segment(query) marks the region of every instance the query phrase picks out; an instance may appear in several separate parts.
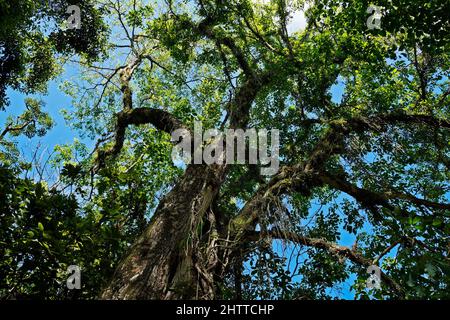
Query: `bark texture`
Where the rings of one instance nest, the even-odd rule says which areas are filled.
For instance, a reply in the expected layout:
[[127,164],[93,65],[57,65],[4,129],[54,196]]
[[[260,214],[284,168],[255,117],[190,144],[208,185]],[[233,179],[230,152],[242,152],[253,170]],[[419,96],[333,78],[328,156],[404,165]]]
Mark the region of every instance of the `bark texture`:
[[214,299],[214,289],[212,285],[205,274],[200,274],[202,269],[198,264],[196,241],[196,233],[202,233],[201,222],[206,216],[214,198],[224,177],[224,168],[218,167],[213,168],[205,165],[190,165],[183,178],[161,202],[157,209],[155,214],[145,232],[131,248],[127,256],[118,267],[111,283],[102,294],[102,299]]

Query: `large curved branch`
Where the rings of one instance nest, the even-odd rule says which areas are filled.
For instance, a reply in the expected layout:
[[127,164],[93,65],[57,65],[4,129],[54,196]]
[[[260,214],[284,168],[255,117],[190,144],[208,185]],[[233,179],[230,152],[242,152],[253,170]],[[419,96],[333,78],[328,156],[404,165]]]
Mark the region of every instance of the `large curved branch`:
[[450,210],[450,204],[444,203],[440,203],[418,198],[412,195],[404,193],[386,191],[388,192],[378,191],[376,192],[361,188],[341,178],[324,173],[320,175],[320,179],[326,184],[334,188],[344,192],[350,195],[363,205],[369,208],[378,205],[385,207],[392,210],[395,207],[389,203],[389,200],[398,199],[407,201],[417,206],[424,206],[430,208],[444,210]]
[[249,79],[245,82],[239,87],[235,96],[230,102],[227,108],[230,113],[230,127],[233,129],[245,129],[249,121],[249,117],[250,111],[252,104],[260,90],[269,83],[271,79],[272,73],[270,70]]
[[[266,236],[272,238],[290,241],[300,245],[323,249],[335,255],[346,258],[356,264],[366,268],[373,265],[373,260],[365,258],[360,252],[344,246],[341,246],[335,243],[329,242],[323,239],[306,237],[290,232],[284,232],[277,230],[270,230],[263,234],[255,231],[247,233],[246,240],[251,241],[257,241],[261,239],[261,237]],[[388,287],[400,298],[404,298],[404,290],[397,282],[383,272],[381,272],[381,280],[385,282]]]
[[248,201],[238,215],[232,220],[232,226],[236,226],[238,234],[249,230],[253,230],[259,218],[260,211],[260,207],[272,198],[294,191],[306,195],[310,194],[312,189],[318,186],[323,185],[323,181],[317,176],[317,172],[321,172],[326,162],[330,157],[343,151],[343,147],[345,128],[341,125],[333,125],[316,145],[307,160],[293,166],[283,166],[280,170],[268,183],[260,187],[251,200]]
[[[395,199],[407,200],[414,204],[418,204],[437,209],[449,209],[449,205],[437,203],[417,198],[411,195],[395,193],[384,193],[380,194],[372,191],[360,188],[336,177],[332,177],[324,173],[325,163],[331,156],[342,153],[344,149],[344,140],[348,133],[381,128],[373,126],[383,123],[423,123],[434,126],[448,127],[450,122],[429,116],[423,115],[387,114],[373,117],[356,117],[346,121],[340,120],[329,123],[330,127],[322,139],[318,142],[307,160],[294,166],[282,167],[279,173],[272,178],[268,183],[260,187],[253,197],[245,205],[237,216],[231,222],[232,231],[236,238],[240,238],[249,232],[253,232],[261,214],[261,208],[267,205],[273,197],[277,197],[292,191],[298,192],[304,195],[310,194],[312,188],[327,184],[352,196],[372,212],[374,219],[381,221],[382,219],[377,206],[382,206],[391,210],[396,209],[388,200]],[[405,214],[403,209],[401,214]]]
[[412,124],[410,123],[417,124],[424,124],[435,127],[439,127],[450,128],[450,121],[446,119],[441,119],[431,115],[412,114],[408,114],[400,112],[398,113],[394,113],[377,116],[369,117],[369,121],[375,120],[379,119],[379,120],[388,124],[397,123]]
[[119,112],[116,116],[117,117],[115,134],[113,146],[105,150],[99,150],[97,156],[97,169],[104,167],[106,158],[117,156],[120,152],[123,146],[127,127],[131,125],[140,125],[149,124],[153,125],[156,129],[169,133],[169,134],[178,129],[184,129],[188,130],[184,124],[170,113],[163,110],[151,108],[137,108],[135,109],[130,109]]
[[384,192],[383,195],[384,196],[388,199],[398,199],[407,201],[415,205],[420,206],[424,206],[430,208],[442,210],[450,210],[450,204],[444,203],[440,203],[418,198],[410,194],[397,192],[393,192],[387,191],[389,192]]
[[387,125],[408,124],[428,125],[434,127],[450,128],[450,121],[446,119],[442,119],[431,115],[419,114],[410,114],[403,112],[394,112],[390,113],[387,113],[370,116],[356,116],[349,119],[318,120],[320,119],[308,120],[311,122],[319,124],[327,124],[335,131],[339,131],[346,134],[354,132],[362,132],[366,130],[379,130]]
[[346,181],[337,177],[326,174],[321,174],[320,177],[321,181],[327,185],[332,187],[345,193],[353,197],[364,206],[368,208],[372,208],[375,206],[382,206],[392,210],[395,208],[389,203],[388,199],[382,194],[377,193],[372,191],[361,188]]
[[[395,208],[387,201],[393,198],[407,200],[413,203],[439,209],[449,209],[449,205],[432,202],[417,198],[411,195],[392,193],[380,194],[360,188],[338,178],[323,174],[326,161],[331,157],[344,152],[344,139],[352,132],[361,132],[374,129],[379,130],[383,124],[406,123],[413,123],[444,127],[450,127],[450,121],[425,115],[410,115],[402,113],[387,114],[369,117],[355,117],[348,120],[335,120],[328,123],[330,127],[322,138],[317,144],[306,161],[291,167],[285,167],[265,185],[258,190],[255,195],[244,207],[236,219],[240,226],[244,221],[249,224],[246,228],[251,229],[258,219],[258,210],[253,210],[273,195],[279,195],[290,191],[297,191],[307,195],[312,187],[327,184],[352,196],[366,207],[376,214],[375,206],[380,205],[392,210]],[[379,215],[374,217],[380,219]]]

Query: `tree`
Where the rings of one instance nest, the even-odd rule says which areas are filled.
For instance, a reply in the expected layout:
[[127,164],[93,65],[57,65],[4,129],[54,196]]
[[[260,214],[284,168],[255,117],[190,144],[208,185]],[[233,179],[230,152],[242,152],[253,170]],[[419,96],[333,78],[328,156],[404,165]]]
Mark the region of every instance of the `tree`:
[[[143,217],[152,213],[148,224],[143,218],[136,231],[141,233],[118,264],[113,276],[100,295],[103,299],[328,298],[330,288],[354,274],[358,276],[353,288],[359,298],[448,298],[449,274],[449,92],[449,1],[379,1],[384,8],[380,30],[367,28],[369,1],[315,1],[306,9],[304,1],[209,1],[165,1],[155,5],[135,0],[126,2],[106,0],[96,4],[110,14],[111,31],[106,59],[96,63],[82,58],[76,62],[84,69],[84,85],[66,84],[66,90],[77,99],[76,112],[66,115],[85,133],[99,138],[94,154],[78,164],[71,183],[85,194],[90,188],[97,199],[137,194],[137,203],[143,203],[142,188],[149,188],[147,199],[159,200],[156,207],[144,203]],[[204,128],[229,129],[266,128],[280,130],[280,170],[269,178],[260,174],[261,165],[198,164],[190,163],[181,171],[172,164],[170,134],[179,128],[192,131],[196,120],[201,120]],[[308,22],[306,29],[293,34],[287,31],[291,13],[300,7],[305,9]],[[367,268],[373,265],[381,266],[382,289],[366,291]],[[338,244],[344,232],[358,239],[352,248]],[[277,243],[291,244],[291,258],[284,257]],[[124,179],[133,179],[139,187],[123,186]],[[82,205],[92,209],[90,199]],[[341,97],[336,98],[336,90],[342,90]]]

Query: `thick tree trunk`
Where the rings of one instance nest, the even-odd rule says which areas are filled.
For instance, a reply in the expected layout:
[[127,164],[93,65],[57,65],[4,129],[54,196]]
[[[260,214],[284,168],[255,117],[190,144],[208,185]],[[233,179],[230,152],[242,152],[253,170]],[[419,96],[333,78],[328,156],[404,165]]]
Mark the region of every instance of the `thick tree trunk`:
[[[101,295],[105,299],[213,299],[215,295],[214,279],[219,259],[217,245],[218,235],[215,220],[215,213],[211,211],[211,205],[225,178],[227,165],[189,165],[183,178],[167,196],[161,201],[149,226],[133,246],[127,256],[119,265],[110,284]],[[123,71],[121,78],[124,97],[124,111],[118,115],[118,126],[116,130],[116,142],[113,148],[99,156],[99,160],[108,155],[116,155],[120,152],[124,139],[126,127],[131,124],[151,123],[159,129],[169,133],[184,126],[171,115],[156,109],[132,109],[129,85],[129,80],[140,59]],[[230,111],[230,128],[247,128],[250,107],[258,92],[271,78],[271,71],[259,77],[249,71],[248,79],[241,87],[228,107]],[[204,229],[203,221],[207,221],[208,233]]]
[[[131,248],[127,256],[121,262],[116,270],[111,282],[101,295],[102,299],[213,299],[215,294],[212,271],[214,266],[199,267],[199,260],[205,264],[205,259],[198,259],[198,241],[201,237],[202,227],[201,221],[211,216],[210,206],[222,183],[225,175],[225,168],[220,166],[190,165],[187,169],[183,178],[164,198],[159,205],[149,225],[145,231]],[[204,256],[207,260],[215,255],[208,252]],[[207,245],[201,247],[210,250],[215,248]],[[207,264],[215,263],[210,260]]]

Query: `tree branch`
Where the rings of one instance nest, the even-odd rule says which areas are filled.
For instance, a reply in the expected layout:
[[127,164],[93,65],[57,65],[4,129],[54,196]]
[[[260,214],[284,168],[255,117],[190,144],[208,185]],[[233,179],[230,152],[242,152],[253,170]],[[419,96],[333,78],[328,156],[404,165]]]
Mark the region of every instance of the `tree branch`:
[[217,35],[213,30],[212,26],[216,20],[211,17],[207,17],[198,24],[197,29],[200,34],[212,40],[217,43],[221,44],[229,48],[233,55],[237,61],[240,67],[243,71],[247,78],[253,78],[256,76],[254,72],[246,58],[242,50],[238,47],[233,39],[229,37],[222,37]]
[[99,150],[97,154],[97,170],[104,167],[106,158],[111,156],[114,157],[119,154],[123,146],[125,138],[125,133],[128,126],[133,125],[151,124],[157,129],[169,133],[169,134],[178,129],[187,129],[184,124],[170,113],[159,109],[149,108],[137,108],[133,109],[125,110],[116,114],[117,119],[115,132],[114,145],[108,149],[104,150]]
[[13,126],[13,124],[12,123],[6,126],[4,130],[0,133],[0,140],[1,140],[10,132],[20,131],[24,129],[29,125],[32,123],[36,122],[35,121],[34,119],[27,121],[20,125]]
[[379,191],[375,192],[366,189],[360,188],[338,177],[324,173],[320,175],[320,179],[326,184],[334,188],[344,192],[352,196],[359,202],[368,207],[372,207],[376,205],[380,205],[392,210],[394,209],[394,206],[389,203],[389,200],[398,199],[407,201],[415,205],[428,207],[429,208],[445,210],[450,210],[450,204],[434,202],[427,200],[418,198],[412,195],[399,192],[394,192],[386,191],[388,192]]
[[[302,245],[326,250],[332,254],[346,258],[356,264],[366,268],[373,265],[372,260],[364,257],[361,253],[344,246],[341,246],[335,243],[329,242],[323,239],[306,237],[290,232],[286,232],[275,230],[269,230],[263,234],[255,231],[247,233],[246,238],[249,241],[259,241],[264,235],[272,238],[290,241]],[[398,283],[382,271],[381,274],[381,280],[384,281],[394,294],[401,299],[404,298],[404,290]]]

